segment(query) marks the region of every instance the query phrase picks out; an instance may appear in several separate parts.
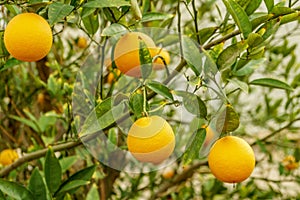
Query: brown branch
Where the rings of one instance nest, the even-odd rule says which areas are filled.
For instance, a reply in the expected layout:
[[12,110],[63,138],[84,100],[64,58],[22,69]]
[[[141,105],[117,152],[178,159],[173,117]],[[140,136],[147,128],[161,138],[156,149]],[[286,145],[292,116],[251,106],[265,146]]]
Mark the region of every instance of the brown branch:
[[[46,149],[39,150],[25,155],[21,157],[13,163],[4,168],[0,171],[0,177],[3,177],[8,175],[10,171],[14,170],[15,169],[25,163],[39,158],[45,156],[47,151],[48,151],[48,148],[44,148]],[[74,141],[68,142],[61,144],[56,145],[52,147],[54,152],[59,151],[61,151],[69,149],[82,145],[82,143],[79,139],[78,141]]]

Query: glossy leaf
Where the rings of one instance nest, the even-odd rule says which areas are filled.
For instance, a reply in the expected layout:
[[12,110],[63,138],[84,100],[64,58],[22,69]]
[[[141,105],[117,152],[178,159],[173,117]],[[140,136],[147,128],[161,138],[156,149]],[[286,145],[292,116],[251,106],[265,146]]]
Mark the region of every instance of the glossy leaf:
[[130,102],[131,108],[135,116],[138,118],[142,117],[144,109],[143,110],[143,105],[144,99],[142,94],[137,93],[133,93],[130,98]]
[[189,164],[194,160],[198,158],[199,154],[206,137],[206,129],[202,128],[201,128],[197,130],[193,133],[193,134],[189,140],[189,144],[186,147],[185,153],[184,153],[183,157],[183,161],[184,165],[188,165]]
[[225,108],[220,114],[217,119],[216,126],[217,133],[218,132],[223,133],[227,133],[232,132],[238,128],[240,123],[239,120],[239,116],[238,114],[230,104],[227,104]]
[[112,24],[109,26],[103,29],[102,34],[101,32],[101,36],[112,36],[120,34],[123,34],[128,31],[124,26],[117,23],[113,23],[115,24]]
[[129,6],[130,6],[130,5],[129,1],[123,0],[92,0],[94,1],[90,1],[83,5],[85,6],[82,7],[90,7],[97,8],[112,7]]
[[17,183],[4,180],[5,179],[0,179],[0,190],[4,193],[8,195],[8,196],[13,198],[17,200],[32,200],[34,199],[32,193],[27,189],[23,186]]
[[256,79],[250,82],[249,84],[253,85],[257,85],[273,88],[288,90],[290,91],[294,89],[291,86],[284,82],[276,79],[268,78],[259,78],[261,79]]
[[61,183],[62,173],[61,167],[59,162],[54,153],[52,148],[50,146],[46,154],[44,168],[44,173],[47,186],[48,189],[51,194],[54,194],[59,187]]
[[159,94],[164,97],[172,101],[174,101],[174,99],[172,93],[171,93],[169,88],[163,84],[155,81],[150,81],[148,82],[147,82],[146,86],[153,91],[158,94]]
[[141,21],[142,22],[157,21],[166,20],[174,17],[174,15],[173,14],[163,13],[153,12],[149,12],[151,13],[145,13],[142,18]]
[[236,1],[232,0],[223,0],[223,2],[225,5],[228,11],[231,15],[238,26],[240,31],[243,33],[244,38],[247,38],[249,33],[253,32],[252,31],[252,25],[248,17],[246,12],[243,9]]
[[86,17],[82,18],[82,21],[86,30],[87,30],[89,34],[94,35],[97,31],[99,27],[99,22],[98,15],[93,13],[91,14]]
[[49,20],[49,23],[51,26],[55,24],[70,14],[74,8],[73,6],[69,5],[59,2],[52,2],[49,6],[48,16]]
[[206,118],[207,114],[207,109],[205,103],[196,95],[192,93],[184,91],[175,91],[174,93],[177,95],[182,97],[183,104],[187,111],[197,116],[202,118]]
[[46,195],[47,193],[45,183],[44,183],[42,175],[40,173],[38,168],[35,168],[32,173],[30,178],[28,188],[32,193],[34,198],[32,199],[47,200],[47,196]]
[[73,180],[75,181],[70,181],[67,183],[62,187],[60,189],[56,194],[55,196],[59,196],[59,195],[67,192],[78,188],[85,185],[89,184],[89,181],[81,180]]
[[202,70],[202,62],[200,50],[196,43],[190,38],[186,36],[182,36],[182,42],[183,56],[191,68],[194,72],[196,76],[199,76],[201,74]]

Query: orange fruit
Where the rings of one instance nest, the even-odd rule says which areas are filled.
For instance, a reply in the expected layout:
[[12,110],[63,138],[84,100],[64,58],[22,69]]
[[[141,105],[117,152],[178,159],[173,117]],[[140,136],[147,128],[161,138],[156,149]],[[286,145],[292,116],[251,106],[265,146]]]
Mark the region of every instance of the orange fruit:
[[172,168],[168,167],[164,169],[162,173],[162,177],[166,179],[171,179],[175,174],[175,170]]
[[4,165],[4,166],[12,164],[17,158],[18,160],[18,155],[16,151],[12,149],[7,149],[3,150],[0,154],[0,164]]
[[87,39],[83,37],[79,37],[77,40],[77,43],[76,43],[79,48],[83,49],[87,47]]
[[123,73],[129,76],[136,77],[141,77],[141,73],[140,66],[141,65],[139,55],[140,44],[140,40],[143,40],[149,50],[152,57],[155,55],[156,51],[150,51],[150,49],[155,48],[156,48],[154,41],[147,35],[143,33],[139,32],[129,32],[122,36],[115,45],[114,52],[115,63],[118,69]]
[[249,177],[254,169],[255,165],[255,156],[253,150],[249,144],[244,140],[238,137],[234,136],[225,136],[215,142],[210,151],[208,157],[208,161],[209,167],[212,173],[215,177],[221,181],[229,183],[238,183],[243,181]]
[[10,54],[18,60],[31,62],[40,60],[48,54],[51,48],[52,44],[52,32],[50,27],[47,21],[42,17],[37,14],[33,13],[24,13],[16,16],[9,22],[5,30],[4,35],[4,43],[6,48]]
[[134,122],[130,129],[128,133],[127,140],[128,149],[131,154],[138,160],[142,162],[149,162],[154,164],[158,164],[168,158],[172,153],[175,147],[175,136],[173,131],[171,127],[167,121],[161,117],[157,116],[151,116],[147,117],[143,117]]
[[151,50],[156,52],[154,58],[155,56],[155,59],[153,65],[153,69],[158,70],[164,69],[165,67],[163,60],[165,61],[166,65],[169,65],[170,63],[170,55],[168,51],[162,48],[158,48],[154,50]]
[[107,77],[107,81],[110,85],[111,84],[116,81],[119,76],[120,76],[121,72],[119,69],[114,69],[110,72],[109,73]]
[[295,157],[291,155],[289,155],[285,157],[282,162],[283,165],[286,170],[290,171],[295,169],[298,168],[299,164],[296,161]]

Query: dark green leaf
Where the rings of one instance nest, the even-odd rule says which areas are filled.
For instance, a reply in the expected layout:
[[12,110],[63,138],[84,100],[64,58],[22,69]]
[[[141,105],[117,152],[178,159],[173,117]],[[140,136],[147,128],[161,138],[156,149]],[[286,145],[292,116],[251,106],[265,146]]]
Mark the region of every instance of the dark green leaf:
[[247,38],[249,33],[253,32],[252,31],[252,25],[247,15],[247,14],[239,4],[233,0],[223,0],[223,2],[225,5],[228,11],[231,15],[238,26],[240,30],[243,34],[244,38]]
[[152,58],[149,49],[148,49],[146,44],[144,40],[143,39],[139,37],[139,56],[141,72],[142,77],[144,80],[148,78],[150,75],[152,71]]
[[30,178],[28,188],[32,193],[34,198],[33,199],[43,200],[47,200],[46,193],[47,195],[46,187],[44,183],[42,175],[40,173],[38,168],[35,168],[32,173]]
[[241,42],[233,44],[226,48],[219,56],[217,60],[217,65],[219,69],[221,71],[231,67],[236,61],[237,58],[239,57],[240,53],[244,51],[247,47],[248,46],[246,41],[241,41]]
[[2,191],[0,189],[0,200],[6,200],[6,199]]
[[259,78],[261,79],[257,79],[250,82],[249,84],[256,85],[258,85],[268,87],[280,89],[288,90],[292,91],[294,89],[291,86],[286,83],[276,79],[268,78]]
[[268,10],[269,13],[273,8],[274,6],[274,0],[264,0],[266,6]]
[[48,15],[49,21],[49,22],[51,26],[55,24],[70,14],[74,8],[73,6],[69,5],[59,2],[52,2],[49,7]]
[[61,167],[58,160],[55,155],[52,148],[50,146],[46,154],[44,168],[45,178],[48,189],[51,194],[54,194],[57,190],[59,187],[61,183],[62,173]]
[[91,7],[95,8],[112,7],[129,6],[130,6],[130,5],[129,1],[123,0],[93,0],[95,1],[90,1],[83,5],[83,7]]
[[201,128],[197,130],[193,133],[193,134],[189,140],[189,144],[186,147],[185,153],[184,153],[183,157],[183,161],[184,165],[188,165],[189,164],[194,160],[198,158],[199,154],[206,137],[206,129],[202,128]]
[[1,72],[8,69],[18,65],[23,62],[21,61],[20,61],[14,58],[10,58],[12,59],[7,60],[3,67],[0,68],[0,72]]
[[197,76],[199,76],[201,74],[202,70],[202,62],[200,50],[199,46],[190,38],[186,36],[183,36],[182,39],[183,57],[187,62],[196,75]]
[[55,196],[59,196],[59,195],[75,189],[77,189],[82,186],[89,184],[89,181],[81,180],[73,180],[75,181],[70,181],[67,183],[62,187],[60,189],[55,195]]
[[0,190],[4,193],[8,195],[8,196],[13,198],[17,200],[32,200],[34,199],[32,193],[27,189],[23,186],[17,183],[4,180],[5,179],[0,179]]
[[172,14],[164,13],[153,12],[149,13],[145,13],[142,18],[141,21],[142,22],[146,22],[160,20],[166,20],[174,17],[174,15]]
[[205,103],[196,95],[192,93],[184,91],[175,91],[175,94],[182,97],[182,100],[184,105],[188,112],[189,112],[197,116],[202,118],[206,118],[207,114],[207,109]]
[[112,36],[120,34],[123,34],[127,32],[127,29],[122,25],[115,23],[113,24],[112,24],[109,26],[103,29],[102,34],[101,32],[101,36]]
[[151,81],[147,82],[146,86],[150,89],[156,93],[161,95],[162,96],[172,101],[174,101],[173,96],[171,93],[169,88],[163,84],[155,81]]
[[93,13],[91,14],[86,17],[82,18],[83,23],[85,28],[88,32],[89,34],[94,35],[97,31],[99,27],[99,23],[98,14],[95,14]]
[[216,128],[217,132],[224,133],[232,132],[238,128],[240,123],[239,120],[239,116],[238,114],[230,104],[227,104],[225,108],[220,114],[217,119],[216,126]]

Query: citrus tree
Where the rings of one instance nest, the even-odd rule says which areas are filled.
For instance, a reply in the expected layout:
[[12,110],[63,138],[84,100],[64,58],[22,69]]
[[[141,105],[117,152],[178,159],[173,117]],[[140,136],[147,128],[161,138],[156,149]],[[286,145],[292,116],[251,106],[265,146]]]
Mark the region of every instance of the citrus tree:
[[297,45],[300,10],[298,0],[281,1],[267,0],[211,0],[207,1],[185,0],[181,1],[167,0],[104,0],[64,1],[22,0],[18,1],[2,0],[0,4],[0,83],[0,199],[65,199],[292,199],[299,199],[299,175],[298,162],[300,158],[299,139],[299,61],[296,53],[299,49]]

